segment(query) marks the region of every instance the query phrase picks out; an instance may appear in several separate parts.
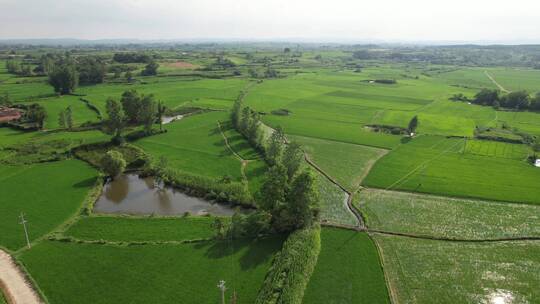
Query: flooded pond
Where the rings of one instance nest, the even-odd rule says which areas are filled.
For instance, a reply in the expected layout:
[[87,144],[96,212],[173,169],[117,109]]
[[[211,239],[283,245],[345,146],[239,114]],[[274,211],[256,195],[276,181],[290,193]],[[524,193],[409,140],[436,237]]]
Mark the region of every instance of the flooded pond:
[[143,214],[170,215],[183,215],[186,211],[193,215],[203,215],[207,213],[212,215],[229,216],[234,214],[234,209],[230,206],[209,202],[199,198],[189,196],[171,187],[166,186],[162,187],[158,185],[153,177],[140,177],[136,174],[126,174],[118,177],[113,181],[109,181],[105,184],[102,194],[95,204],[94,209],[95,213]]

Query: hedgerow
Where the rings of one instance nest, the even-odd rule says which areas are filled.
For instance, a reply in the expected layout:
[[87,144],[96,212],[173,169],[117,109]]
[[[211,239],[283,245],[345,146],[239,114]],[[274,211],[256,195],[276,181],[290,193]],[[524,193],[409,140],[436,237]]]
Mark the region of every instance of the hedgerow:
[[284,244],[282,250],[275,257],[271,267],[268,272],[255,302],[257,304],[301,304],[306,287],[316,265],[321,246],[320,233],[320,226],[301,229],[291,233]]

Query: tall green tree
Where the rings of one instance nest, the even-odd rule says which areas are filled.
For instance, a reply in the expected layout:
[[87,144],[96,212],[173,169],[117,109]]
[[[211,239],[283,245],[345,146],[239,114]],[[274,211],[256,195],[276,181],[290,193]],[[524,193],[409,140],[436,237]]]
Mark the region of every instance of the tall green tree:
[[304,156],[303,152],[300,145],[296,142],[291,142],[286,146],[283,157],[283,163],[287,170],[288,179],[291,180],[295,177],[299,170],[301,166]]
[[66,114],[65,110],[61,111],[60,110],[58,117],[58,125],[62,128],[66,128]]
[[286,168],[280,164],[276,164],[268,169],[266,174],[266,178],[261,188],[261,208],[268,211],[272,213],[277,207],[286,201],[286,196],[289,188]]
[[159,67],[159,64],[154,61],[152,61],[146,65],[144,69],[141,73],[142,76],[153,76],[157,75],[157,71]]
[[407,129],[409,133],[409,134],[413,135],[411,134],[415,133],[418,126],[418,117],[415,115],[410,121]]
[[72,130],[74,125],[73,116],[72,106],[68,106],[65,111],[65,117],[66,125],[69,130]]
[[60,63],[55,66],[53,70],[49,75],[49,84],[53,86],[55,92],[63,95],[66,94],[70,94],[75,91],[78,85],[79,80],[79,76],[77,71],[74,65],[70,63]]
[[117,101],[111,98],[108,98],[106,104],[106,112],[108,117],[107,122],[108,127],[112,131],[114,135],[113,140],[121,142],[121,134],[123,130],[124,126],[124,113],[121,104]]
[[311,225],[318,217],[319,211],[319,196],[316,183],[316,177],[310,169],[300,174],[295,179],[291,185],[291,189],[287,198],[288,208],[288,213],[291,218],[295,219],[293,230]]
[[250,124],[251,116],[251,110],[249,107],[245,107],[242,111],[242,115],[240,123],[239,131],[245,135],[246,137],[247,135],[247,131]]
[[141,104],[142,98],[136,90],[127,90],[122,94],[120,102],[121,102],[123,110],[127,118],[128,122],[135,124],[139,122],[141,113]]
[[278,126],[272,134],[268,141],[268,145],[266,151],[266,158],[268,162],[272,165],[281,162],[282,156],[283,156],[284,148],[285,136],[282,128]]
[[160,126],[160,131],[163,131],[163,116],[164,116],[167,109],[163,102],[159,101],[157,104],[156,111],[157,118]]
[[154,95],[144,95],[141,100],[140,123],[144,124],[144,127],[146,134],[151,134],[152,130],[152,126],[156,120],[156,104],[154,100]]
[[243,98],[239,97],[241,98],[237,98],[235,102],[231,111],[231,121],[234,127],[238,129],[240,124],[241,114],[242,116],[243,102]]

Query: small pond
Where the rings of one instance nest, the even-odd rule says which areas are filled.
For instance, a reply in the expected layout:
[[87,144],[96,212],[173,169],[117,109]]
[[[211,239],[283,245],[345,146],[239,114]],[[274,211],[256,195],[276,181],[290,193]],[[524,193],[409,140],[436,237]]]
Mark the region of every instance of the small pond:
[[183,215],[186,211],[193,215],[202,215],[207,214],[223,216],[229,216],[234,214],[234,209],[227,205],[212,203],[199,198],[189,196],[171,187],[158,185],[153,177],[140,177],[136,174],[125,174],[118,177],[114,181],[108,180],[104,187],[102,194],[95,204],[94,209],[95,213],[141,214],[172,215]]

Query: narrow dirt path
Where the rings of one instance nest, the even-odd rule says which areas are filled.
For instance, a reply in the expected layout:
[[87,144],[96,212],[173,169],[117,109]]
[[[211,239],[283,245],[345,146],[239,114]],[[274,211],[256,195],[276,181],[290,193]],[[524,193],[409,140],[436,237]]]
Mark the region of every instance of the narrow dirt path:
[[506,89],[501,85],[486,71],[484,71],[485,75],[499,88],[502,92],[507,93],[509,93],[512,92]]
[[0,250],[0,287],[3,291],[9,304],[36,304],[43,303],[28,281],[26,279],[22,271],[17,266],[9,254],[2,250]]

